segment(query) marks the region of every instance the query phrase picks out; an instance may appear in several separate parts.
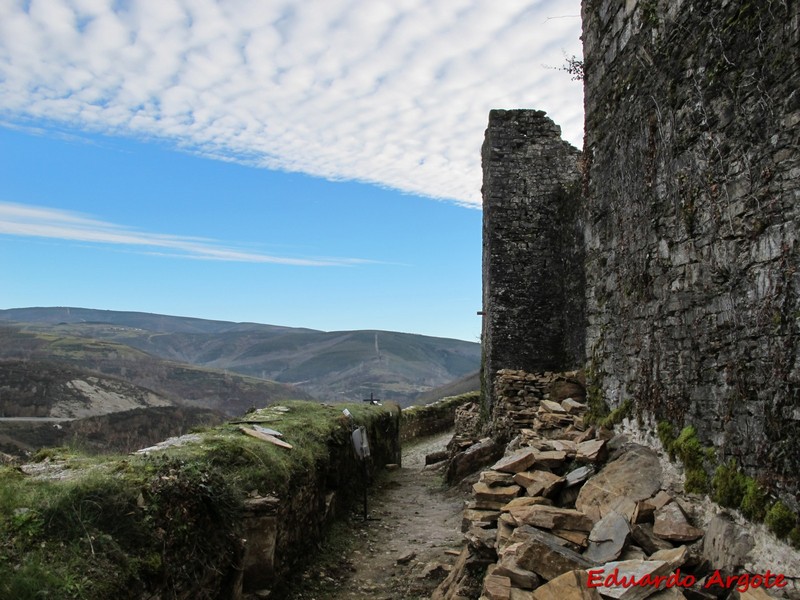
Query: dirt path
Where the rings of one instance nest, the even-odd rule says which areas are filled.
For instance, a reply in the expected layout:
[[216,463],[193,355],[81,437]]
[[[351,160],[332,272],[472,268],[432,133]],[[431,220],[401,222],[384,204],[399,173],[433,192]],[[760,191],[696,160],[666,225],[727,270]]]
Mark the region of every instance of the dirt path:
[[334,531],[332,538],[326,545],[317,564],[311,566],[303,576],[303,584],[288,597],[292,600],[344,600],[366,598],[373,600],[411,600],[427,598],[447,572],[438,565],[454,563],[455,557],[445,551],[459,551],[462,545],[461,513],[466,495],[462,492],[443,488],[441,472],[424,468],[425,454],[444,449],[452,434],[445,433],[422,440],[403,448],[403,468],[382,475],[373,487],[368,503],[370,521],[364,523],[360,511]]

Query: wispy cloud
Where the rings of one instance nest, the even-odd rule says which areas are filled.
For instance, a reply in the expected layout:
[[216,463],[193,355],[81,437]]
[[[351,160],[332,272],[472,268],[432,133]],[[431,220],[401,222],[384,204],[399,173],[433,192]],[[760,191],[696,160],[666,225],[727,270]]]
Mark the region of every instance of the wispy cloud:
[[476,205],[480,203],[480,148],[490,108],[531,107],[546,110],[575,145],[582,139],[582,87],[554,67],[564,63],[564,55],[580,54],[579,0],[172,0],[118,2],[114,0],[11,0],[0,3],[0,113],[6,120],[43,119],[97,131],[157,137],[209,156],[337,179],[365,180],[405,191]]
[[57,239],[75,242],[85,242],[130,248],[148,254],[202,260],[257,263],[267,263],[297,266],[348,266],[373,262],[367,260],[351,258],[303,258],[274,256],[225,245],[217,241],[205,238],[145,232],[106,222],[64,210],[0,202],[0,235]]

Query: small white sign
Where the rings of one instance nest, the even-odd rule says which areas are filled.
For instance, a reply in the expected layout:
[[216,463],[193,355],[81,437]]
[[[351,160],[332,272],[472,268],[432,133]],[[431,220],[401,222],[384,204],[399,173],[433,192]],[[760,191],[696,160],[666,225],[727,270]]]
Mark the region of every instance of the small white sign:
[[370,455],[370,451],[367,436],[366,429],[364,426],[360,426],[352,432],[352,441],[354,450],[359,459],[367,459]]

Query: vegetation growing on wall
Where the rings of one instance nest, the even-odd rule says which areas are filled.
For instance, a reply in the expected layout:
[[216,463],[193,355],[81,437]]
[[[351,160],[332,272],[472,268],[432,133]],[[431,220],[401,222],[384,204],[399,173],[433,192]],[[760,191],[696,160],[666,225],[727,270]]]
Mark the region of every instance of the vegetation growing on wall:
[[63,451],[42,453],[40,463],[24,470],[32,475],[11,467],[0,467],[0,597],[22,600],[45,597],[64,599],[137,598],[154,594],[160,597],[224,598],[233,584],[231,577],[242,555],[241,534],[243,500],[249,495],[273,494],[284,498],[300,480],[304,480],[328,459],[331,444],[349,444],[350,425],[341,410],[346,407],[357,421],[380,428],[384,419],[397,419],[396,409],[362,404],[329,406],[306,402],[290,402],[282,411],[270,406],[247,416],[283,433],[294,449],[287,450],[242,434],[234,423],[197,433],[195,441],[146,456],[88,457]]
[[686,491],[692,493],[704,493],[710,490],[706,464],[714,459],[715,455],[713,448],[702,446],[698,438],[695,428],[691,426],[684,427],[676,437],[673,425],[665,420],[657,424],[657,433],[660,440],[671,460],[680,460],[684,467],[684,486]]
[[584,78],[584,62],[582,58],[579,58],[575,55],[565,57],[565,64],[559,69],[568,73],[573,81],[582,81]]
[[720,505],[740,510],[745,517],[754,522],[764,522],[770,531],[780,538],[786,538],[796,547],[800,547],[800,529],[798,525],[798,516],[780,500],[769,503],[767,494],[763,487],[754,479],[741,472],[735,460],[731,459],[727,464],[720,465],[717,469],[712,480],[713,498]]
[[714,457],[713,448],[703,447],[696,436],[696,432],[692,426],[685,427],[677,437],[671,424],[664,421],[658,424],[657,431],[660,440],[672,460],[679,459],[685,468],[685,491],[701,493],[709,492],[713,500],[722,506],[737,509],[748,519],[755,522],[765,522],[769,530],[780,538],[787,538],[796,547],[800,547],[800,530],[798,516],[780,500],[769,503],[767,492],[756,480],[742,473],[735,460],[731,460],[717,467],[709,483],[706,466]]
[[453,427],[456,408],[472,402],[480,402],[480,391],[474,391],[454,396],[447,397],[435,402],[422,406],[412,406],[403,410],[401,416],[401,439],[404,440],[436,433]]
[[[606,0],[583,2],[587,147],[586,208],[588,330],[587,347],[600,349],[593,361],[606,371],[601,390],[589,390],[591,398],[636,398],[636,409],[656,418],[694,424],[702,439],[718,439],[720,456],[738,456],[746,473],[763,475],[762,486],[772,481],[785,497],[797,496],[800,453],[797,448],[798,421],[790,417],[797,398],[798,291],[795,282],[800,248],[791,190],[797,190],[798,132],[784,124],[796,122],[796,57],[792,57],[798,32],[795,5],[779,0],[728,2],[697,0],[683,6],[661,0],[620,3]],[[690,486],[709,489],[715,465],[687,471]],[[757,488],[748,484],[748,511],[762,513]],[[686,452],[698,450],[688,438]],[[680,427],[670,436],[677,441]]]
[[765,522],[768,528],[779,537],[783,538],[787,537],[796,526],[797,522],[797,517],[794,512],[785,505],[782,501],[777,500],[766,513]]
[[632,416],[634,411],[634,404],[632,399],[626,399],[620,406],[614,409],[606,416],[599,421],[599,424],[610,429],[615,425],[621,423],[624,419]]
[[179,460],[89,461],[73,456],[64,458],[64,471],[81,470],[64,480],[36,481],[6,467],[0,473],[0,486],[3,491],[0,500],[0,536],[5,540],[0,549],[0,596],[12,598],[134,598],[148,590],[161,589],[172,594],[197,585],[198,581],[208,585],[209,598],[217,597],[222,581],[204,581],[206,566],[225,573],[236,559],[238,546],[235,524],[242,499],[218,469],[188,464]]

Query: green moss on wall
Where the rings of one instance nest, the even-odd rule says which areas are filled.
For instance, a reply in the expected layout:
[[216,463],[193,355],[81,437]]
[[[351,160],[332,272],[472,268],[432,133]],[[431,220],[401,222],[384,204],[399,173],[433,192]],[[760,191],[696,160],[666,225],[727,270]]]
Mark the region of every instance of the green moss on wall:
[[735,460],[731,459],[728,463],[718,466],[712,479],[713,495],[714,501],[723,506],[734,508],[739,508],[747,491],[747,478],[739,470]]
[[[742,473],[735,460],[731,459],[726,463],[718,466],[711,481],[710,490],[714,501],[723,506],[740,510],[747,519],[754,522],[764,521],[769,530],[779,538],[784,538],[796,548],[800,548],[800,531],[798,515],[780,500],[769,505],[767,492],[756,480]],[[703,465],[702,455],[705,451],[707,461],[712,458],[707,449],[703,449],[696,440],[694,433],[687,428],[682,431],[681,435],[675,438],[671,424],[662,421],[659,425],[659,436],[666,448],[683,461],[688,459],[693,466],[686,469],[686,487],[688,492],[690,484],[699,488],[707,488],[707,481],[699,474],[698,464]]]
[[269,407],[250,414],[246,418],[280,431],[293,447],[291,451],[243,434],[234,422],[199,433],[195,441],[149,455],[88,457],[72,452],[43,454],[38,467],[48,476],[35,477],[7,467],[0,467],[0,597],[20,599],[49,597],[63,599],[186,597],[211,600],[230,596],[231,576],[241,557],[243,499],[254,493],[289,498],[301,486],[315,486],[333,475],[327,468],[336,452],[350,458],[350,423],[341,411],[347,407],[357,423],[368,427],[373,458],[384,461],[397,443],[399,407],[356,404],[330,406],[312,402],[286,402],[283,408]]
[[673,443],[673,450],[685,467],[685,488],[687,492],[700,493],[707,492],[709,487],[708,476],[703,463],[709,456],[708,449],[701,445],[694,426],[686,426]]
[[743,514],[749,519],[753,521],[760,522],[764,520],[767,508],[767,496],[763,488],[752,478],[746,477],[745,489],[745,493],[741,501],[740,508]]
[[760,522],[764,520],[768,504],[766,492],[757,481],[741,472],[735,460],[731,459],[727,464],[719,465],[716,470],[712,480],[713,498],[720,505],[741,510],[742,514],[751,521]]
[[609,429],[614,427],[614,425],[621,423],[624,419],[632,416],[634,411],[634,404],[632,399],[627,399],[618,407],[613,410],[604,418],[599,421],[599,424]]
[[603,339],[602,334],[593,350],[593,352],[586,369],[586,401],[589,408],[587,415],[587,422],[592,423],[599,423],[608,417],[611,411],[605,401],[603,386],[604,373],[598,365],[598,349],[602,344]]
[[684,467],[684,487],[687,492],[694,493],[704,493],[709,491],[709,480],[706,468],[706,462],[713,460],[714,456],[713,448],[705,447],[701,445],[694,427],[690,425],[681,430],[680,434],[675,436],[673,424],[663,421],[657,424],[657,433],[660,440],[671,460],[680,460]]
[[401,440],[406,441],[421,436],[430,435],[451,428],[454,423],[455,412],[457,408],[471,402],[480,402],[480,392],[476,391],[444,398],[436,402],[422,406],[412,406],[403,410],[401,416]]
[[765,518],[765,523],[770,531],[780,538],[786,538],[795,527],[797,523],[797,515],[782,502],[778,499],[770,508],[767,512]]
[[662,421],[657,424],[657,435],[661,443],[668,455],[671,461],[675,461],[676,457],[673,450],[673,444],[675,440],[674,427],[670,422]]

